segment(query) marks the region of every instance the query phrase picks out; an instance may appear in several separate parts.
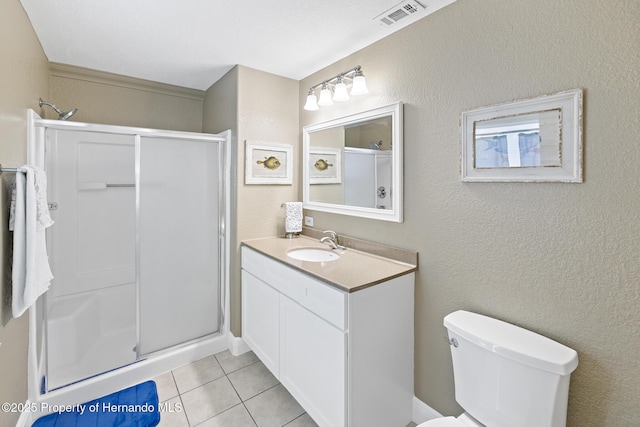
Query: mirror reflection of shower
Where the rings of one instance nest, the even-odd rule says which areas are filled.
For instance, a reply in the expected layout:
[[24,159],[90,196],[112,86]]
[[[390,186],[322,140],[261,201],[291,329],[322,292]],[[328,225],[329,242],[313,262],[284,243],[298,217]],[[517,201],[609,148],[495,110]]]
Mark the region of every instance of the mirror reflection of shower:
[[383,146],[383,141],[381,140],[377,142],[373,142],[369,143],[369,149],[377,150],[381,150],[382,144]]
[[47,105],[51,107],[59,115],[58,119],[64,121],[68,119],[75,114],[78,110],[77,108],[73,108],[73,109],[67,112],[64,112],[57,107],[57,106],[52,103],[45,101],[43,101],[40,97],[39,102],[39,106],[42,107],[43,105]]

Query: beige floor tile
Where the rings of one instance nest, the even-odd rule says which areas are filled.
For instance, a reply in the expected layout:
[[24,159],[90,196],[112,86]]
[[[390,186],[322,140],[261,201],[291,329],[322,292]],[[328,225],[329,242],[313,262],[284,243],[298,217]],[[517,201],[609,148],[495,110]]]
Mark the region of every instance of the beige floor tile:
[[158,427],[189,427],[189,426],[184,409],[181,403],[180,397],[175,397],[162,403],[160,407],[160,412],[161,418]]
[[181,395],[188,421],[192,426],[196,425],[225,411],[242,402],[229,381],[226,377],[222,377],[185,393]]
[[153,378],[156,383],[159,400],[159,402],[163,402],[174,397],[178,396],[178,390],[175,383],[172,373],[170,371]]
[[[239,356],[234,356],[227,350],[212,356],[208,356],[189,365],[183,366],[153,378],[157,385],[161,415],[160,427],[270,427],[319,427],[255,355],[252,351]],[[406,427],[415,427],[414,423]]]
[[224,372],[214,356],[212,355],[199,360],[190,364],[174,369],[173,374],[178,390],[181,394],[214,380],[224,376]]
[[318,424],[306,413],[301,416],[295,419],[286,425],[286,427],[318,427]]
[[278,384],[278,381],[271,373],[262,362],[257,362],[238,370],[228,375],[229,379],[243,401],[259,394]]
[[305,411],[280,383],[278,385],[246,401],[245,404],[250,414],[259,427],[281,427],[291,421],[303,414]]
[[200,424],[196,427],[254,427],[256,425],[243,404],[239,404],[228,410],[212,418],[211,418]]
[[259,360],[255,354],[251,351],[242,354],[238,356],[233,356],[229,350],[226,350],[215,355],[222,368],[226,374],[236,371],[240,369],[256,362]]

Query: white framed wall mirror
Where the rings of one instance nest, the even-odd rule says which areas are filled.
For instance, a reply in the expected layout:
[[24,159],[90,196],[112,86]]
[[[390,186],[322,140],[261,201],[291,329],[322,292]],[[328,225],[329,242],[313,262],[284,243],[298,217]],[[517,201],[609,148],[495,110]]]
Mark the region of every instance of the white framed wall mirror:
[[550,95],[462,112],[462,181],[471,182],[556,182],[582,183],[582,89],[575,89]]
[[321,123],[305,126],[303,130],[303,201],[305,209],[397,222],[403,222],[402,208],[403,200],[403,136],[402,102],[393,104]]

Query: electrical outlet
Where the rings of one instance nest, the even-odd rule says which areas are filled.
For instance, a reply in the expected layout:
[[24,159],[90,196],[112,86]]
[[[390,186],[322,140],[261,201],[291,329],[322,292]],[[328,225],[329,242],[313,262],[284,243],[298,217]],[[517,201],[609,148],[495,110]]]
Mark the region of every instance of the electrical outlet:
[[305,226],[313,227],[314,223],[313,217],[309,216],[305,216],[304,218],[304,222]]

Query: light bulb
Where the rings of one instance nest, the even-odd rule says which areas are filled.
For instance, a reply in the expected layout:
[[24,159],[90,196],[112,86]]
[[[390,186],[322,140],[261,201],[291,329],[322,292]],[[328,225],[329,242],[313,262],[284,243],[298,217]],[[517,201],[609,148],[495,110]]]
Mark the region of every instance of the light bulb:
[[345,101],[349,100],[349,96],[348,94],[346,85],[341,77],[339,77],[338,82],[335,87],[334,92],[333,100],[336,101]]
[[319,108],[316,95],[314,94],[312,90],[311,90],[308,96],[305,104],[303,108],[306,110],[311,111],[315,111],[319,110]]
[[326,84],[323,84],[322,88],[318,102],[318,105],[323,106],[329,106],[333,105],[331,90],[328,88]]
[[366,81],[364,75],[363,76],[361,72],[354,77],[353,82],[353,86],[351,91],[351,95],[363,95],[369,93],[368,89],[366,85]]

